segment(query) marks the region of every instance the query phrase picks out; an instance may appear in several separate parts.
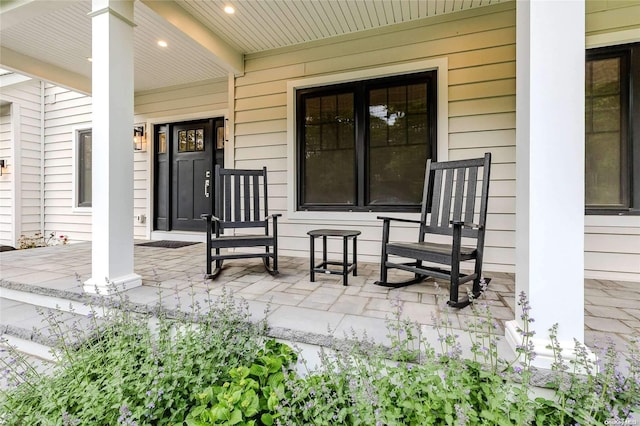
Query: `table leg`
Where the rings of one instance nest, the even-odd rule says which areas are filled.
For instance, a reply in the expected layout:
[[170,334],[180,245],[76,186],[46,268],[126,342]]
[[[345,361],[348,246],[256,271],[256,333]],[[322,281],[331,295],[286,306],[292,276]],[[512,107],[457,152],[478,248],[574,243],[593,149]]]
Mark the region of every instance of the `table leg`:
[[313,282],[315,281],[315,258],[314,260],[315,254],[315,246],[314,242],[315,238],[314,236],[310,236],[310,281]]
[[353,239],[353,264],[354,266],[353,271],[353,275],[356,276],[357,276],[357,236],[354,236]]
[[349,268],[348,263],[348,237],[343,237],[343,286],[347,286]]
[[323,236],[323,267],[326,268],[327,266],[327,236]]

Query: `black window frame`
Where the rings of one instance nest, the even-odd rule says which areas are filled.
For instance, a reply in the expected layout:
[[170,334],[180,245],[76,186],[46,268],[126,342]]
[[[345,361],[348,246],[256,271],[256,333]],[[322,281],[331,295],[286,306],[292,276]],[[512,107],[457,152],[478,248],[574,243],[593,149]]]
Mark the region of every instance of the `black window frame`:
[[[91,199],[87,200],[84,197],[86,186],[92,184],[92,182],[86,182],[87,178],[86,173],[88,169],[92,174],[92,145],[92,129],[83,129],[77,131],[76,137],[77,139],[77,151],[76,156],[77,160],[76,177],[77,181],[76,186],[76,206],[82,208],[88,208],[92,207],[92,188],[90,191]],[[88,144],[90,145],[91,153],[91,158],[87,167],[85,156],[86,144],[87,143],[85,138],[88,134],[90,137]]]
[[[296,207],[298,211],[355,212],[420,212],[420,202],[413,204],[367,204],[369,187],[368,181],[369,171],[369,153],[367,144],[369,127],[369,115],[368,111],[369,103],[368,94],[370,89],[422,83],[427,84],[427,114],[428,136],[430,143],[429,158],[437,162],[437,153],[438,141],[437,137],[438,99],[438,70],[429,70],[406,74],[382,77],[301,89],[296,90],[296,180],[297,184]],[[305,99],[308,95],[318,96],[339,94],[342,93],[354,93],[355,141],[355,168],[356,172],[355,185],[356,203],[351,205],[343,204],[317,204],[304,202],[305,188],[304,184],[305,168],[304,154],[305,126],[305,113],[304,109]]]
[[[640,215],[640,43],[627,44],[588,49],[586,53],[585,63],[594,60],[599,60],[611,58],[620,58],[621,70],[620,81],[622,86],[621,95],[621,106],[623,113],[621,126],[622,150],[622,159],[628,171],[621,179],[622,196],[624,205],[620,207],[587,205],[585,199],[585,215]],[[585,175],[590,172],[586,169]]]

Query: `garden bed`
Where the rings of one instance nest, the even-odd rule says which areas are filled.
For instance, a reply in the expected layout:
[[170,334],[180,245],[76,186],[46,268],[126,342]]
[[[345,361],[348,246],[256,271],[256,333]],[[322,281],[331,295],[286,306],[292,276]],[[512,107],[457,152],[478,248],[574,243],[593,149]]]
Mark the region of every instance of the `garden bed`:
[[[585,354],[575,363],[565,364],[557,345],[553,348],[556,354],[555,373],[547,384],[553,394],[549,399],[533,397],[530,339],[533,333],[527,329],[532,319],[525,315],[518,359],[508,362],[498,357],[495,323],[480,302],[474,305],[474,324],[469,332],[471,346],[466,357],[457,335],[445,318],[437,324],[438,340],[433,346],[421,338],[417,326],[397,316],[387,322],[391,345],[383,346],[357,335],[329,339],[326,344],[331,350],[320,349],[318,365],[306,366],[297,349],[267,336],[267,323],[251,323],[247,307],[228,294],[202,305],[196,302],[189,313],[159,309],[142,312],[126,300],[103,299],[83,324],[50,322],[60,339],[55,343],[59,359],[52,375],[42,375],[16,352],[3,353],[4,374],[15,386],[0,393],[0,424],[15,425],[118,425],[212,425],[216,424],[261,425],[324,425],[347,424],[357,425],[500,424],[605,424],[640,421],[640,359],[637,341],[629,350],[627,374],[618,373],[618,352],[605,347],[598,365],[594,365]],[[519,302],[529,312],[524,295]],[[574,372],[591,371],[585,377]]]

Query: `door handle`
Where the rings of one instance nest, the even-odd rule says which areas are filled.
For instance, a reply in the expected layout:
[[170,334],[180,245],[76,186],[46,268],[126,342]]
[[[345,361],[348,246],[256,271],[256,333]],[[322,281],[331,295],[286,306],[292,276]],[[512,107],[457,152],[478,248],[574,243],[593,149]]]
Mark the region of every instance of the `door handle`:
[[209,193],[210,184],[210,180],[208,179],[206,179],[204,183],[204,193],[206,198],[210,197],[210,191]]

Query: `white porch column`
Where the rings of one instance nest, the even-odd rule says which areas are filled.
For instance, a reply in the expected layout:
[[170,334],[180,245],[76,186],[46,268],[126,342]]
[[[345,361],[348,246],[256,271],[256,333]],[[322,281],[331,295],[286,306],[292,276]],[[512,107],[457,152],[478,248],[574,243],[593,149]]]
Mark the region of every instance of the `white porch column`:
[[[584,341],[584,98],[585,44],[585,5],[583,0],[561,1],[528,0],[517,2],[517,26],[516,203],[516,299],[521,291],[527,294],[532,310],[534,335],[535,366],[548,368],[553,360],[551,352],[544,347],[549,343],[548,329],[555,323],[559,324],[558,338],[563,350],[563,357],[570,358],[574,347],[573,338]],[[521,310],[517,308],[515,321],[507,322],[506,337],[513,348],[522,342],[517,327],[522,327]]]
[[92,158],[93,177],[92,196],[92,277],[83,285],[86,292],[108,293],[110,284],[115,284],[118,290],[141,285],[141,277],[134,273],[133,244],[133,150],[132,146],[133,126],[133,0],[122,1],[108,0],[92,0],[92,97],[93,101]]

